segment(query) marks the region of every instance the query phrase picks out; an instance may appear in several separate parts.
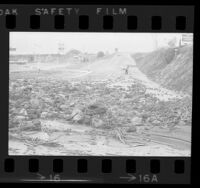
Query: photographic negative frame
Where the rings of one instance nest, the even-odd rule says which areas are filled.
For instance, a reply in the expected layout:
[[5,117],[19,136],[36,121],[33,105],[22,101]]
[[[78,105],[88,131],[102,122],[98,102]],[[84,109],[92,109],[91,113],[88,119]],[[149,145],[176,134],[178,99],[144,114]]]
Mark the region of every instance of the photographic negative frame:
[[[91,33],[127,33],[131,34],[142,33],[154,33],[158,34],[174,33],[193,34],[195,40],[194,25],[194,5],[182,6],[180,5],[172,6],[116,5],[62,5],[9,5],[1,4],[1,10],[0,23],[1,51],[0,58],[2,62],[1,77],[2,92],[1,93],[2,115],[0,137],[2,145],[0,158],[2,164],[0,170],[1,181],[20,182],[32,182],[41,181],[49,182],[53,181],[60,182],[110,183],[158,183],[162,184],[177,183],[189,184],[191,181],[191,157],[193,155],[193,138],[191,148],[192,155],[186,156],[140,156],[108,155],[104,156],[98,155],[47,155],[9,155],[9,120],[8,116],[9,112],[8,104],[9,100],[9,71],[11,70],[9,65],[10,59],[10,50],[11,34],[24,32],[27,33],[61,33],[65,34],[76,33],[84,34]],[[193,83],[192,127],[192,131],[191,139],[193,134],[195,116],[197,112],[194,108],[194,101],[198,98],[194,96],[195,87]],[[193,79],[197,69],[195,56],[193,54]],[[128,24],[128,20],[135,23],[133,24]],[[9,11],[10,15],[6,15]]]

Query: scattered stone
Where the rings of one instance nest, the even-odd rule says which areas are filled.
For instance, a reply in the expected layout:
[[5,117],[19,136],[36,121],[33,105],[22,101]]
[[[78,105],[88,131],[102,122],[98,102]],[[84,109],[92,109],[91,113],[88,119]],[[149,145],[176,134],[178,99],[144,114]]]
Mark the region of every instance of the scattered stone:
[[[145,95],[145,103],[139,102],[142,97],[144,100],[144,92],[141,85],[137,82],[126,90],[117,86],[110,89],[103,83],[82,82],[72,86],[72,83],[65,82],[54,80],[40,80],[36,81],[35,79],[23,79],[24,83],[15,79],[11,80],[9,96],[10,94],[9,107],[9,126],[13,126],[19,124],[19,121],[24,121],[26,126],[27,120],[33,120],[41,118],[50,119],[57,118],[88,125],[94,125],[94,127],[101,127],[113,129],[113,127],[130,126],[130,132],[134,132],[136,127],[138,130],[148,124],[152,126],[160,125],[168,119],[174,114],[175,108],[181,111],[175,115],[172,119],[171,122],[175,122],[177,116],[181,116],[181,120],[176,123],[182,125],[191,125],[191,107],[192,107],[190,99],[177,101],[177,99],[167,103],[158,101],[158,99],[156,104],[153,95]],[[27,97],[23,92],[30,87],[32,92],[27,91]],[[118,82],[121,82],[121,78],[119,78]],[[130,117],[130,121],[126,120]],[[124,100],[120,100],[124,97]],[[81,107],[77,107],[78,104]]]

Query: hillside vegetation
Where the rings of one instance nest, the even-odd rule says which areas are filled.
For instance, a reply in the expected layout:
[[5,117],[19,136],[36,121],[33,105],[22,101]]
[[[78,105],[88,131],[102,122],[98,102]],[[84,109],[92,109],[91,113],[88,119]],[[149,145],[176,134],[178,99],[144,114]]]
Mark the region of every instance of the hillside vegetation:
[[192,87],[193,57],[193,50],[192,46],[186,46],[178,49],[177,54],[175,54],[175,51],[171,48],[163,48],[153,52],[142,54],[134,54],[133,56],[136,61],[136,63],[140,70],[144,73],[152,80],[156,82],[169,89],[170,89],[187,93],[191,95],[192,93]]

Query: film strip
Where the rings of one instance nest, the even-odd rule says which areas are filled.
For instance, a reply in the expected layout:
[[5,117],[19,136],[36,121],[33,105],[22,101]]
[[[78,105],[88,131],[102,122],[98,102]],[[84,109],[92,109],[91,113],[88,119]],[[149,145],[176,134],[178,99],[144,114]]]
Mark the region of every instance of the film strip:
[[34,8],[27,6],[27,9],[22,11],[23,8],[19,5],[14,8],[8,8],[2,5],[1,14],[2,21],[1,22],[1,27],[13,30],[11,31],[24,30],[31,31],[29,30],[52,31],[63,30],[68,32],[73,31],[106,32],[191,32],[193,29],[193,15],[190,10],[194,10],[192,6],[182,6],[177,8],[176,6],[158,6],[160,7],[152,6],[128,6],[132,8],[120,6],[113,7],[104,5],[99,7],[90,5],[90,10],[85,6],[71,6],[67,7],[57,6],[52,7],[47,5],[43,6],[33,6]]
[[[193,46],[194,20],[194,5],[183,6],[179,5],[173,6],[103,5],[9,5],[1,4],[0,9],[0,57],[3,67],[1,71],[1,119],[0,139],[3,144],[0,148],[0,182],[60,182],[93,183],[124,183],[151,184],[191,184],[191,124],[188,119],[192,114],[187,115],[187,125],[178,124],[177,131],[168,133],[172,128],[168,125],[163,128],[165,121],[158,119],[147,122],[143,114],[139,116],[135,111],[142,113],[146,113],[135,106],[134,113],[126,109],[135,94],[128,95],[125,90],[115,98],[116,92],[121,92],[113,88],[101,91],[102,86],[95,82],[96,86],[91,84],[95,78],[102,74],[101,81],[105,78],[112,80],[111,75],[120,74],[120,79],[131,80],[132,65],[126,64],[122,67],[120,62],[131,61],[126,51],[129,47],[129,39],[123,37],[127,34],[136,38],[130,41],[148,47],[152,41],[144,35],[152,34],[154,50],[159,53],[160,38],[163,39],[165,35],[173,34],[170,40],[166,39],[168,48],[174,57],[165,57],[165,51],[161,51],[161,55],[146,56],[149,61],[155,56],[155,62],[164,61],[182,61],[186,63],[192,59],[193,51],[189,51]],[[130,124],[135,127],[135,131],[126,126],[123,130],[117,126],[112,127],[110,121],[116,118],[115,125],[120,121],[118,117],[123,112],[114,111],[114,104],[110,105],[110,100],[115,100],[115,107],[122,94],[125,106],[118,106],[121,110],[125,108],[130,120]],[[114,64],[110,68],[108,64],[110,70],[116,69],[116,72],[107,72],[106,65],[101,72],[94,72],[101,67],[107,59]],[[48,139],[52,140],[60,132],[65,133],[65,139],[58,141],[48,143]],[[67,60],[74,63],[66,73],[58,72],[67,68],[62,66]],[[34,104],[38,110],[44,102],[44,106],[37,117],[32,117]],[[69,83],[68,89],[62,95],[57,93],[65,82]],[[60,101],[62,97],[69,102],[68,106],[64,105],[54,106],[56,101]],[[90,75],[89,85],[82,87],[85,76]],[[85,97],[80,97],[75,101],[76,90]],[[77,86],[71,86],[70,83],[77,83],[76,77],[82,82]],[[99,93],[108,98],[106,103],[99,97]],[[153,99],[150,92],[144,100],[148,101]],[[138,147],[144,147],[145,152],[139,154]],[[76,70],[84,64],[88,65],[86,69]],[[172,94],[167,90],[158,89],[164,91],[169,98]],[[134,74],[142,77],[142,73],[138,72],[134,69]],[[188,105],[192,102],[191,95],[183,101],[189,100]],[[90,116],[89,123],[81,120]],[[128,136],[132,139],[131,144],[127,145]],[[179,103],[174,99],[170,107]],[[54,82],[49,75],[61,81]],[[34,97],[27,98],[29,90]],[[58,113],[55,108],[69,114]],[[112,113],[112,118],[108,119],[108,111]],[[52,91],[51,88],[56,84],[60,85]],[[139,88],[138,93],[143,87],[136,81]],[[55,91],[54,102],[50,97]],[[114,43],[114,45],[106,44],[106,40]],[[135,52],[134,58],[142,58]],[[115,92],[110,95],[105,94],[106,90],[110,92]],[[91,102],[87,95],[93,95]],[[36,135],[30,142],[30,135]],[[70,97],[66,99],[69,91],[71,92]],[[91,88],[97,92],[91,94]],[[83,139],[88,139],[89,134],[89,144]],[[117,77],[112,84],[119,81]],[[149,88],[158,90],[157,86]],[[144,102],[145,110],[148,102]],[[105,139],[111,144],[107,146]],[[75,44],[80,40],[80,46]],[[160,98],[157,103],[163,103]],[[147,50],[143,54],[152,52]],[[135,81],[141,77],[134,77]],[[182,56],[189,53],[188,57]],[[102,38],[108,34],[108,38]],[[114,35],[118,36],[110,40]],[[50,85],[45,84],[49,80]],[[45,109],[51,109],[46,113]],[[153,110],[147,110],[153,114]],[[103,125],[109,124],[109,128]],[[124,125],[123,121],[119,126]],[[110,52],[111,47],[114,52]],[[153,117],[158,117],[154,113]],[[26,127],[30,122],[30,127]],[[183,81],[187,82],[189,78]],[[182,95],[186,94],[181,91]],[[134,92],[138,89],[134,88]]]

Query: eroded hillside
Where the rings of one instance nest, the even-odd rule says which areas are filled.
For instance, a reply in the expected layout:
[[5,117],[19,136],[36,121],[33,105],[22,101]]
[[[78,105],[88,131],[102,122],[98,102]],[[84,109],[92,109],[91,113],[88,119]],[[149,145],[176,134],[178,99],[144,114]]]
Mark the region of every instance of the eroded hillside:
[[178,49],[176,53],[175,50],[171,48],[163,48],[153,52],[144,54],[134,54],[133,56],[136,61],[136,63],[140,70],[144,73],[152,80],[171,90],[180,91],[185,93],[192,94],[192,85],[193,59],[193,47],[191,46],[187,46],[179,48]]

